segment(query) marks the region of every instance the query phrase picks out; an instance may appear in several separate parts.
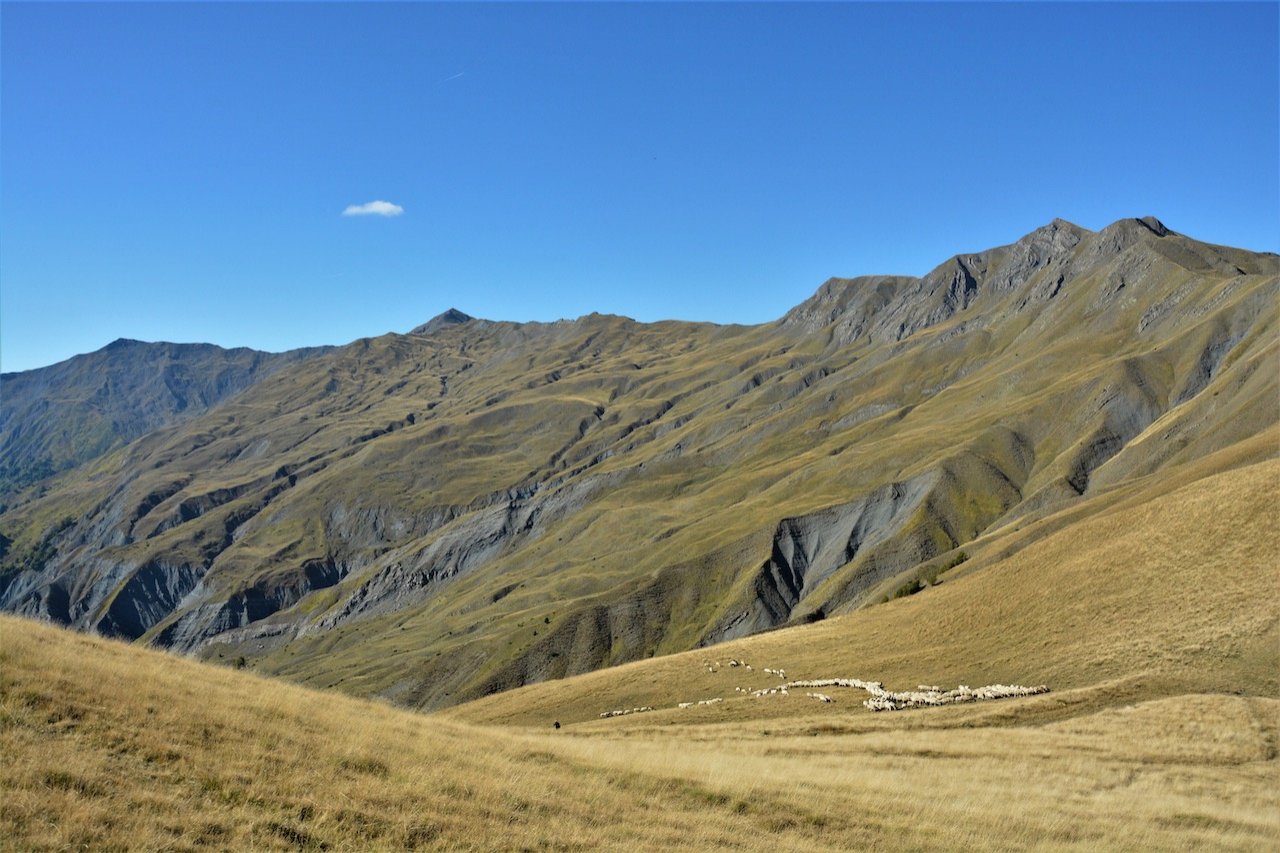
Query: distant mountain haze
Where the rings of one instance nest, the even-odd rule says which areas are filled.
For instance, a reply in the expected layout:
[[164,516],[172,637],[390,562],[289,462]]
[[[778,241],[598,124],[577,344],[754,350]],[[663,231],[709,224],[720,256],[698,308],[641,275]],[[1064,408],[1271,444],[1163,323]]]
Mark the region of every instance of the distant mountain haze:
[[1077,514],[1102,513],[1139,485],[1188,482],[1276,454],[1280,404],[1276,318],[1280,257],[1196,241],[1149,217],[1122,220],[1095,232],[1058,219],[1006,246],[954,255],[926,275],[832,279],[777,321],[750,327],[671,321],[648,324],[601,314],[543,324],[480,320],[452,308],[409,332],[275,355],[241,349],[119,341],[95,353],[0,379],[0,609],[227,662],[240,659],[262,672],[415,707],[438,708],[511,688],[822,619],[915,592],[965,561],[1027,548]]

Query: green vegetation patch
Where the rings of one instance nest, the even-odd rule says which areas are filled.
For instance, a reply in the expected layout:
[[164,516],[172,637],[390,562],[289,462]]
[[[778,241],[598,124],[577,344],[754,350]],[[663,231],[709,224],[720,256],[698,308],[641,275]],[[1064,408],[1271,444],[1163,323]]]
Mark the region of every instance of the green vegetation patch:
[[893,593],[885,596],[881,601],[884,602],[913,595],[931,586],[935,586],[941,583],[940,575],[947,571],[960,565],[969,559],[968,553],[961,551],[944,563],[926,563],[912,572],[910,578],[902,583]]

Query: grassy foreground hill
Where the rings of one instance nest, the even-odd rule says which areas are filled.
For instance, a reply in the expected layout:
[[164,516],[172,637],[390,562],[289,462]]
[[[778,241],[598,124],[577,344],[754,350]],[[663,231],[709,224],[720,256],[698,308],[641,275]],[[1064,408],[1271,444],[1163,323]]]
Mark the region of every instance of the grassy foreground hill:
[[[513,688],[864,610],[941,578],[916,598],[945,597],[956,574],[978,574],[1070,522],[1223,470],[1278,455],[1280,258],[1195,241],[1147,219],[1123,220],[1096,232],[1057,220],[1006,246],[954,256],[924,277],[884,276],[832,280],[777,322],[747,327],[671,322],[648,324],[597,315],[549,324],[490,323],[453,312],[410,333],[364,340],[282,367],[199,415],[149,432],[128,445],[20,492],[0,516],[0,608],[285,676],[295,681],[420,708],[439,708]],[[1231,533],[1224,540],[1191,534],[1203,554],[1229,553]],[[1115,581],[1100,567],[1092,581],[1104,589]]]
[[[441,713],[421,714],[4,616],[0,626],[0,833],[18,849],[467,849],[584,850],[608,847],[771,850],[850,849],[1274,849],[1280,838],[1280,609],[1276,600],[1280,461],[1250,461],[1257,449],[1234,448],[1160,489],[1133,488],[1091,499],[1111,503],[1105,514],[1083,508],[1037,522],[1055,529],[977,568],[959,566],[935,588],[854,614],[500,694]],[[1053,692],[1027,698],[876,714],[860,706],[861,691],[835,689],[832,704],[815,702],[800,689],[754,699],[731,690],[783,682],[762,670],[780,667],[789,679],[835,675],[884,680],[892,690],[930,682],[1046,681]],[[597,712],[643,704],[655,711],[604,720]],[[721,703],[678,710],[675,702],[718,697]]]

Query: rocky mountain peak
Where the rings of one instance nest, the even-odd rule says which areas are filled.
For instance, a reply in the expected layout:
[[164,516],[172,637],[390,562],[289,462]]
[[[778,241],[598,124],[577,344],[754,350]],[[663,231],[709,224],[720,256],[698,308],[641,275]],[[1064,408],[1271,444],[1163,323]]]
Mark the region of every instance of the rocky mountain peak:
[[1084,239],[1094,232],[1060,218],[1056,218],[1048,224],[1031,232],[1012,244],[1013,255],[1033,256],[1039,260],[1043,260],[1069,253]]
[[1105,235],[1120,234],[1132,238],[1153,236],[1158,237],[1165,237],[1175,233],[1154,216],[1146,216],[1139,218],[1126,218],[1118,220],[1105,228],[1098,234]]
[[1146,227],[1158,236],[1165,236],[1172,233],[1160,220],[1153,216],[1146,216],[1138,219],[1137,221]]
[[[1162,238],[1179,236],[1153,216],[1121,219],[1097,232],[1058,217],[1007,245],[954,256],[920,278],[895,278],[833,279],[782,319],[782,324],[812,332],[839,320],[831,341],[842,346],[862,337],[895,342],[925,327],[935,325],[983,300],[995,312],[997,299],[1029,288],[1019,305],[1040,304],[1058,294],[1072,280],[1100,269],[1134,246],[1159,243],[1162,255],[1172,251],[1171,242]],[[1224,261],[1199,258],[1174,258],[1189,268],[1231,271]]]
[[411,330],[409,334],[416,335],[429,335],[449,326],[462,324],[474,320],[475,318],[453,307],[437,315],[425,323]]

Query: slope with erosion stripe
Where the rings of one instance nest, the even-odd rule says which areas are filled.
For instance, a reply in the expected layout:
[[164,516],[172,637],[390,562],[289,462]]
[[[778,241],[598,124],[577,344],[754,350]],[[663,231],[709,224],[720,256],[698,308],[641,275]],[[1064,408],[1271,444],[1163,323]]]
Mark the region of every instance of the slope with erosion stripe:
[[[1182,471],[1166,490],[1129,487],[1089,498],[1110,512],[1066,512],[1043,520],[1055,532],[1030,538],[1023,551],[914,598],[849,616],[506,693],[430,716],[322,692],[0,615],[0,824],[8,841],[25,849],[146,847],[484,849],[514,846],[781,849],[877,848],[885,845],[978,850],[994,847],[1272,849],[1277,835],[1276,738],[1280,732],[1274,556],[1280,540],[1264,518],[1279,509],[1280,461],[1250,462],[1257,448],[1237,447]],[[1058,687],[1042,697],[874,715],[843,695],[821,704],[798,693],[600,720],[582,718],[581,709],[694,695],[749,678],[779,683],[766,669],[786,664],[789,676],[878,669],[892,680],[1045,673]],[[1196,537],[1215,537],[1232,545],[1205,557]],[[709,674],[700,659],[710,654],[726,663]],[[752,671],[726,665],[730,655],[756,664]],[[1275,429],[1253,444],[1275,443]]]
[[[1076,507],[994,533],[973,545],[971,560],[940,575],[940,584],[881,606],[700,649],[489,696],[443,712],[446,716],[479,723],[540,727],[552,720],[608,731],[627,726],[652,727],[739,722],[819,714],[834,725],[860,725],[874,714],[862,708],[862,691],[829,689],[836,702],[818,706],[799,687],[786,696],[752,697],[749,692],[799,679],[849,678],[883,682],[891,690],[915,689],[916,685],[1048,684],[1052,692],[1042,696],[970,706],[965,714],[1032,721],[1187,693],[1224,693],[1275,698],[1280,695],[1280,605],[1275,596],[1280,535],[1273,522],[1280,512],[1280,460],[1255,461],[1280,439],[1274,429],[1248,447],[1234,448],[1173,475],[1171,484],[1138,483],[1093,497]],[[602,711],[653,706],[654,712],[601,721]],[[678,704],[718,698],[721,704],[681,709]],[[922,718],[950,711],[901,712]],[[766,671],[782,669],[785,679]]]
[[0,516],[0,530],[12,541],[0,572],[0,603],[7,609],[253,666],[305,682],[432,708],[532,682],[694,647],[877,603],[916,572],[995,529],[1037,525],[1108,490],[1174,471],[1263,433],[1277,422],[1276,333],[1277,258],[1194,242],[1153,222],[1131,220],[1095,233],[1058,221],[1005,248],[954,258],[926,277],[835,280],[777,323],[751,327],[635,322],[598,315],[548,325],[468,320],[436,325],[430,333],[363,340],[276,373],[198,418],[155,431],[117,452],[26,493]]

